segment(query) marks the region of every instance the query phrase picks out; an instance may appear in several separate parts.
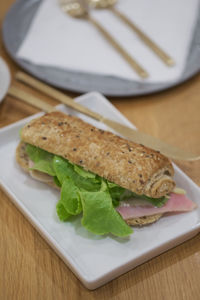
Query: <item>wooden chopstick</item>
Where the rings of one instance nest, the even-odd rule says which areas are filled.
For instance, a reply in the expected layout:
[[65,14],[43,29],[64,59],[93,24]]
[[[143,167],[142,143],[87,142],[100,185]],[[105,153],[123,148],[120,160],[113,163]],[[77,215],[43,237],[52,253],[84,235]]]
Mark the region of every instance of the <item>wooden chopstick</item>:
[[49,86],[30,76],[22,72],[17,72],[15,78],[31,87],[32,87],[41,92],[57,100],[62,103],[63,103],[72,108],[95,119],[99,121],[102,120],[102,116],[97,113],[92,111],[87,108],[76,102],[70,97]]
[[[131,140],[137,143],[141,143],[145,145],[150,148],[158,150],[163,154],[173,159],[191,161],[199,160],[200,156],[190,153],[178,148],[168,144],[154,137],[144,133],[135,130],[131,128],[119,123],[106,118],[73,101],[73,99],[63,94],[43,83],[19,71],[16,76],[17,79],[39,90],[69,106],[97,120],[102,122],[129,140]],[[15,87],[11,87],[9,91],[11,95],[43,110],[49,112],[55,109],[54,107],[48,104],[44,103],[44,101],[26,93],[22,91]]]
[[31,105],[32,106],[37,108],[45,112],[50,112],[55,110],[54,106],[51,105],[38,98],[34,96],[29,93],[23,91],[17,87],[13,86],[11,86],[8,91],[8,95],[10,95]]

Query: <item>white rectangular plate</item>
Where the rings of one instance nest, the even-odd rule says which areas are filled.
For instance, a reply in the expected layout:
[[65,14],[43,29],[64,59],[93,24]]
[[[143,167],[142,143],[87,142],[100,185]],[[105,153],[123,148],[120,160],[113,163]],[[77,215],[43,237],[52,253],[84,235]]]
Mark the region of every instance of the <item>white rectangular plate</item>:
[[[192,237],[200,231],[200,190],[198,186],[191,181],[179,168],[175,166],[175,180],[178,186],[187,190],[187,196],[198,204],[198,209],[191,212],[162,217],[157,223],[141,228],[135,228],[133,234],[128,238],[123,239],[110,236],[96,236],[86,231],[81,225],[79,217],[71,223],[64,223],[60,222],[57,216],[55,207],[59,197],[59,192],[48,186],[32,179],[22,171],[15,161],[15,150],[19,140],[19,130],[35,115],[0,130],[0,184],[8,193],[15,204],[30,221],[33,225],[87,288],[94,289],[102,285],[142,263]],[[107,117],[132,127],[130,122],[126,119],[101,95],[97,93],[90,93],[76,99],[77,101]],[[106,126],[87,117],[64,107],[60,105],[60,109],[69,113],[77,115],[85,120],[102,129],[106,129]]]

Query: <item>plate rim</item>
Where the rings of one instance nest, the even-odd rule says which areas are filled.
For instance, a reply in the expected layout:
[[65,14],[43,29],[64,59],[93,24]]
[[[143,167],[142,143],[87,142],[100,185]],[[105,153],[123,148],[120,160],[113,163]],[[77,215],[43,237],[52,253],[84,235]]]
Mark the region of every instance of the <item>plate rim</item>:
[[[48,232],[40,223],[29,211],[17,198],[13,192],[10,188],[3,184],[1,177],[0,180],[0,185],[3,189],[8,194],[12,201],[16,206],[22,213],[30,222],[39,233],[48,243],[54,250],[57,254],[66,264],[88,289],[95,289],[100,286],[130,270],[141,264],[166,251],[176,246],[194,236],[200,231],[200,220],[196,225],[191,227],[187,230],[177,237],[169,239],[155,248],[153,248],[149,251],[144,252],[142,256],[135,257],[131,259],[124,264],[112,269],[104,275],[95,277],[92,275],[90,278],[86,272],[84,276],[84,269],[79,265],[77,267],[77,263],[70,254],[70,261],[69,258],[69,252],[64,251],[64,250]],[[43,114],[41,112],[36,114],[20,120],[16,122],[4,127],[0,129],[0,135],[18,127],[30,120]],[[100,94],[95,92],[86,94],[77,98],[78,101],[87,97],[94,96],[103,98],[108,105],[116,110],[119,116],[120,115],[125,119],[127,123],[131,124],[131,122],[122,115],[120,111],[115,108],[107,99]],[[192,185],[200,189],[197,184],[178,167],[175,164],[175,169],[180,173],[186,177]],[[147,252],[148,254],[148,258],[146,258]],[[64,105],[58,105],[62,107]]]
[[[25,2],[28,7],[31,7],[31,3],[27,4],[27,0],[17,0],[11,7],[4,19],[2,29],[4,45],[7,51],[14,61],[29,73],[35,76],[41,80],[56,87],[78,93],[85,93],[97,90],[105,95],[112,97],[127,97],[145,95],[155,93],[166,90],[183,83],[192,77],[198,74],[200,70],[200,63],[196,63],[200,61],[200,36],[196,27],[200,26],[200,4],[199,7],[199,13],[190,48],[187,59],[187,62],[181,78],[171,82],[161,83],[144,83],[138,82],[113,76],[107,76],[96,74],[90,74],[92,73],[74,71],[67,69],[61,69],[53,67],[46,67],[27,62],[24,60],[17,57],[15,51],[10,46],[10,41],[8,37],[8,33],[7,28],[12,17]],[[58,72],[63,72],[62,74],[68,75],[65,81],[66,85],[48,77],[47,73],[53,71]],[[191,58],[191,52],[193,41],[196,48],[197,54],[194,54],[198,57],[195,64],[194,63]],[[84,83],[80,83],[84,81],[90,82],[89,86],[95,77],[96,84],[91,89]],[[188,72],[189,58],[193,63],[193,70]],[[40,6],[41,0],[31,0],[33,4]],[[106,87],[98,86],[101,79],[106,83]],[[115,86],[110,89],[107,85],[108,81]],[[79,78],[80,87],[77,89],[77,78]],[[38,67],[42,69],[42,75],[37,69]],[[70,78],[76,78],[75,83]],[[122,91],[117,87],[122,86]],[[86,76],[89,79],[85,80]],[[147,87],[144,89],[144,85]]]
[[2,74],[5,78],[4,82],[5,84],[4,88],[2,89],[3,91],[1,95],[0,96],[0,102],[4,100],[5,97],[9,87],[10,86],[11,78],[10,70],[9,70],[8,66],[2,56],[0,56],[0,67],[2,67],[3,74]]

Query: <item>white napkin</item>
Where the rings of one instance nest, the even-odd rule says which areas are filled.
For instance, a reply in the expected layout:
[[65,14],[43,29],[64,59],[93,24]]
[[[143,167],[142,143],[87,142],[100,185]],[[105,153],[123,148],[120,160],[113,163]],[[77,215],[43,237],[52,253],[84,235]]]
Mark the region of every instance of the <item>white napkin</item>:
[[[33,63],[48,66],[52,66],[85,72],[96,73],[103,75],[115,76],[127,79],[141,81],[139,77],[93,26],[85,20],[79,19],[74,19],[62,12],[58,4],[58,0],[43,0],[28,31],[27,35],[18,51],[18,56]],[[172,56],[176,63],[174,67],[169,68],[125,25],[110,12],[105,10],[91,12],[94,17],[103,25],[150,74],[150,78],[145,81],[156,82],[174,81],[180,76],[184,68],[198,14],[198,0],[119,0],[117,7],[129,17],[168,53]]]

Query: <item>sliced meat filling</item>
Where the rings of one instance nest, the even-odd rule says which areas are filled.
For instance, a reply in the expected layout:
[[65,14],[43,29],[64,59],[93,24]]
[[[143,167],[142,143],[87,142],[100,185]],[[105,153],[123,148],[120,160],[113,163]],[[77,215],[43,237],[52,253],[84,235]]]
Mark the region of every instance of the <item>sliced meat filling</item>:
[[197,206],[194,202],[189,199],[184,195],[180,194],[171,193],[169,199],[164,206],[160,207],[155,207],[144,200],[134,199],[130,199],[126,201],[122,201],[118,207],[117,206],[117,210],[125,220],[135,218],[154,215],[157,214],[161,214],[171,212],[187,212],[192,210],[196,208]]

